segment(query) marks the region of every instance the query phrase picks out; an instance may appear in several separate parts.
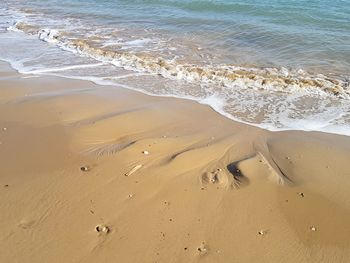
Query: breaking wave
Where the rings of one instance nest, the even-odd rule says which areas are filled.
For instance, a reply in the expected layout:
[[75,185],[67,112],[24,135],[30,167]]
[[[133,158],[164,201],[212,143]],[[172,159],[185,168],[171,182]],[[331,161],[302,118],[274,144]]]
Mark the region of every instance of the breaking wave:
[[119,67],[129,70],[159,75],[167,79],[182,80],[191,83],[204,83],[233,88],[238,86],[258,90],[267,90],[290,93],[301,90],[321,95],[326,94],[342,99],[350,100],[350,81],[346,79],[338,79],[320,74],[313,74],[300,70],[289,70],[285,68],[263,68],[243,67],[232,65],[201,65],[180,63],[173,59],[168,59],[147,54],[131,52],[121,49],[116,50],[112,49],[107,46],[101,46],[88,38],[80,39],[70,35],[68,32],[59,31],[55,29],[45,29],[23,22],[18,22],[8,28],[8,30],[25,32],[24,33],[37,36],[39,40],[54,44],[65,50],[95,59],[102,62],[107,62]]

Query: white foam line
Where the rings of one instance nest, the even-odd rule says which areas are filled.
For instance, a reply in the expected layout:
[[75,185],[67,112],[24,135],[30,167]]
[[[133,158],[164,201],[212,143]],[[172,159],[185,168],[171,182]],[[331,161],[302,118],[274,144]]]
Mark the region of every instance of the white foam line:
[[[60,72],[72,69],[81,68],[97,67],[103,65],[110,64],[127,69],[136,71],[140,69],[129,64],[128,63],[124,64],[124,60],[118,61],[113,60],[96,55],[84,52],[85,50],[75,49],[63,42],[57,44],[58,47],[67,50],[89,57],[106,61],[93,64],[77,65],[55,68],[20,72],[26,74],[34,74],[49,73],[46,75],[54,75],[67,78],[76,79],[85,79],[101,85],[110,85],[137,91],[151,96],[162,97],[172,97],[191,100],[203,104],[207,105],[220,114],[232,120],[242,123],[272,131],[298,130],[309,131],[315,131],[332,133],[350,136],[350,133],[345,125],[339,128],[335,125],[330,124],[328,119],[326,124],[320,124],[306,125],[302,123],[304,125],[293,125],[287,124],[287,127],[277,127],[272,123],[265,122],[259,123],[251,123],[240,119],[225,111],[224,107],[225,102],[215,95],[207,98],[201,98],[189,96],[180,96],[173,94],[160,94],[158,95],[144,90],[113,82],[112,80],[116,80],[130,77],[157,74],[158,71],[146,73],[137,73],[127,74],[119,76],[106,78],[101,78],[81,76],[77,77],[71,76],[61,76],[54,72]],[[39,39],[49,42],[54,38],[56,31],[45,31],[47,36]],[[185,73],[185,76],[181,75],[180,77],[190,82],[196,79],[196,76],[189,75],[188,77]],[[285,73],[284,76],[289,72],[282,68],[281,73]],[[168,74],[162,75],[164,77],[172,79]],[[276,76],[278,75],[278,71],[271,75]],[[253,86],[254,91],[257,87]],[[304,120],[304,122],[309,122],[308,120]],[[288,92],[295,91],[293,86],[293,90]],[[253,71],[257,71],[257,69],[253,69]],[[246,86],[246,82],[242,84]],[[309,89],[305,88],[304,91]],[[239,69],[237,66],[235,69]],[[280,92],[282,90],[276,90]],[[317,90],[318,95],[319,90]]]
[[20,78],[24,79],[35,78],[41,77],[37,75],[32,75],[30,76],[23,76]]
[[147,74],[145,73],[130,73],[132,74],[128,74],[114,77],[107,77],[104,79],[111,80],[116,80],[125,78],[134,77],[140,76],[153,75],[148,73]]
[[89,64],[75,65],[63,67],[55,68],[51,68],[47,69],[37,70],[23,72],[21,73],[28,74],[37,74],[53,72],[57,72],[69,70],[83,68],[89,68],[101,66],[106,64],[104,63],[95,63],[93,64]]
[[335,134],[344,136],[350,136],[350,133],[347,128],[340,127],[340,131],[338,128],[331,125],[327,125],[322,128],[321,126],[317,129],[290,127],[278,128],[271,124],[265,123],[253,123],[245,121],[235,117],[228,113],[223,110],[220,101],[216,101],[216,103],[208,103],[214,98],[218,98],[215,95],[210,98],[196,98],[192,96],[181,96],[166,94],[159,95],[140,89],[132,87],[128,85],[118,83],[110,81],[106,79],[97,77],[77,76],[67,76],[53,73],[49,75],[70,79],[74,79],[81,80],[90,81],[98,85],[119,87],[122,88],[135,91],[154,97],[162,97],[183,99],[197,102],[197,103],[206,105],[210,107],[219,114],[231,120],[251,126],[267,130],[274,132],[287,131],[296,131],[315,132],[319,132]]

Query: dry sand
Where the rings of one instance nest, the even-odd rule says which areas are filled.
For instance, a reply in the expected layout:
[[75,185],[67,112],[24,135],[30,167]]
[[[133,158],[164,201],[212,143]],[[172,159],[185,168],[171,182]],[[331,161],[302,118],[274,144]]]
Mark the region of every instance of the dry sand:
[[350,262],[350,138],[322,133],[298,132],[283,132],[273,133],[231,121],[219,115],[208,107],[185,100],[153,97],[109,86],[98,86],[88,82],[71,80],[54,77],[24,78],[10,69],[7,65],[1,64],[0,85],[0,262],[61,262],[146,262]]

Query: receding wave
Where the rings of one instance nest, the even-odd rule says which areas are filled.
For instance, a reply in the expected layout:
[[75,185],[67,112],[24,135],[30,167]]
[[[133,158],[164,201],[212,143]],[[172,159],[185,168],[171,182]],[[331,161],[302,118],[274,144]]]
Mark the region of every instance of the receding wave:
[[63,49],[86,56],[90,57],[103,62],[107,62],[126,69],[160,75],[166,78],[181,80],[192,83],[208,83],[216,85],[231,87],[237,86],[260,90],[271,90],[290,93],[297,90],[303,90],[314,93],[320,94],[325,93],[340,98],[350,100],[350,85],[349,80],[343,79],[338,79],[320,74],[311,74],[301,70],[289,70],[285,68],[250,68],[231,65],[207,65],[185,64],[152,55],[140,53],[134,53],[123,50],[114,50],[99,46],[87,38],[81,39],[70,36],[69,33],[52,29],[44,29],[22,22],[18,22],[7,29],[11,30],[20,31],[28,34],[35,35],[41,40],[54,44]]

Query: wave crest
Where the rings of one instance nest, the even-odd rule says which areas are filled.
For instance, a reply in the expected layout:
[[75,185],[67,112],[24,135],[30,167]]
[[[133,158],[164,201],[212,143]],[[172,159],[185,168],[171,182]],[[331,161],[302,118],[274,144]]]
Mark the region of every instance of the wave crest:
[[282,92],[289,92],[304,90],[315,93],[325,93],[343,99],[350,99],[350,82],[346,80],[337,79],[325,76],[320,74],[314,75],[301,70],[289,70],[285,68],[253,68],[241,67],[233,65],[209,65],[203,66],[191,64],[180,64],[173,60],[168,60],[161,57],[157,57],[146,54],[141,54],[128,52],[121,50],[112,50],[105,47],[99,47],[92,41],[88,39],[77,39],[64,32],[61,32],[55,29],[42,29],[32,25],[22,22],[17,22],[13,27],[9,27],[8,30],[21,31],[28,34],[37,35],[40,40],[55,44],[61,48],[76,53],[93,58],[100,61],[107,62],[126,69],[160,75],[166,78],[182,80],[192,83],[207,83],[229,87],[242,86],[253,89],[272,90]]

